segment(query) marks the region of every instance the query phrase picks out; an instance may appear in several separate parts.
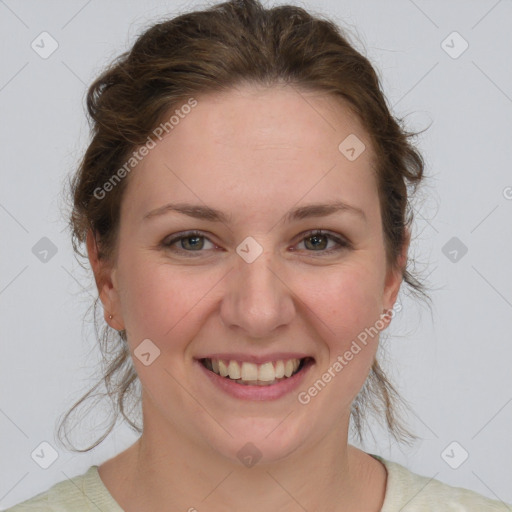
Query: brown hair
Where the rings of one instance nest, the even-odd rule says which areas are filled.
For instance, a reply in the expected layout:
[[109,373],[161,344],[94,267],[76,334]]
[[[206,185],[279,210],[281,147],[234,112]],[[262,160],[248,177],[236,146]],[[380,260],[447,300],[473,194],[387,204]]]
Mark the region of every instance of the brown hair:
[[[72,233],[73,247],[77,255],[87,258],[81,251],[89,229],[94,234],[101,259],[107,262],[115,261],[116,240],[120,218],[120,205],[128,178],[121,180],[102,199],[95,194],[125,163],[135,149],[143,145],[168,112],[199,94],[226,91],[245,82],[269,86],[282,82],[307,90],[325,92],[343,100],[361,120],[370,137],[375,152],[378,188],[388,264],[400,269],[413,294],[428,299],[424,287],[398,259],[413,217],[408,196],[408,185],[413,193],[423,177],[424,162],[420,154],[408,140],[416,134],[405,131],[389,111],[376,72],[368,60],[356,50],[333,22],[311,14],[299,7],[287,5],[266,9],[256,0],[232,0],[201,11],[190,12],[154,25],[141,35],[130,50],[119,57],[92,83],[87,95],[87,108],[92,124],[92,138],[77,172],[71,179],[72,210],[69,223]],[[77,401],[60,422],[58,440],[68,439],[66,426],[71,414],[103,383],[107,391],[100,396],[111,398],[115,415],[103,435],[85,450],[71,446],[72,451],[88,451],[103,441],[115,426],[120,413],[132,428],[141,433],[143,428],[133,420],[128,409],[140,406],[140,384],[131,359],[124,331],[117,332],[104,323],[102,333],[98,332],[97,299],[94,303],[94,323],[103,357],[102,373],[98,383]],[[387,428],[399,442],[417,438],[402,425],[396,405],[406,405],[387,378],[375,357],[370,373],[351,410],[352,424],[360,440],[367,410],[384,415]]]

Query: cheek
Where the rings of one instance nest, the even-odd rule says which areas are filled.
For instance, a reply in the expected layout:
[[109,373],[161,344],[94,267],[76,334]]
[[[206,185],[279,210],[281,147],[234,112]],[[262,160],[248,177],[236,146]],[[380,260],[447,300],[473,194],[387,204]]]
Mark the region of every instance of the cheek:
[[326,268],[325,274],[321,276],[317,274],[311,278],[305,275],[300,278],[300,297],[306,304],[325,325],[328,334],[325,339],[330,339],[332,344],[344,345],[348,338],[355,337],[365,328],[375,324],[381,313],[381,298],[382,290],[379,290],[377,277],[368,267],[358,264],[342,266],[335,270]]
[[[312,397],[319,396],[315,403],[320,411],[324,406],[343,415],[361,389],[370,371],[378,346],[381,308],[379,297],[378,278],[363,268],[355,267],[331,274],[319,291],[305,303],[315,314],[316,322],[313,332],[319,333],[328,352],[327,357],[319,361],[318,374],[302,389]],[[302,297],[307,297],[305,290],[312,284],[310,280],[304,279]]]
[[131,344],[135,346],[146,338],[153,340],[162,350],[171,351],[180,349],[180,339],[184,343],[193,336],[194,329],[199,326],[202,310],[207,301],[201,302],[207,294],[221,278],[223,274],[212,270],[201,273],[196,269],[177,268],[145,256],[141,254],[119,262],[120,299],[127,333]]

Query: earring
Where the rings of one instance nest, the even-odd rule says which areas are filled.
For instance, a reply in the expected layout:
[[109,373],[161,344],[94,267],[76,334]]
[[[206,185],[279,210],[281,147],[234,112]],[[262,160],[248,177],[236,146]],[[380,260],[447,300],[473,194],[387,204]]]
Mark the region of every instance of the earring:
[[110,320],[114,317],[110,314],[109,317]]
[[389,317],[390,315],[390,310],[385,308],[384,310],[383,308],[381,315],[380,314],[381,319],[383,317]]

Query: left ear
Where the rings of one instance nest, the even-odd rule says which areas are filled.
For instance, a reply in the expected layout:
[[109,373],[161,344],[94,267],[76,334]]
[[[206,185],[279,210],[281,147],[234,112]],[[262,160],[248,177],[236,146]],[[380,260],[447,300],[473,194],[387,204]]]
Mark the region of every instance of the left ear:
[[392,309],[396,301],[403,279],[403,273],[406,267],[408,251],[410,243],[411,234],[408,228],[405,228],[405,232],[404,241],[396,265],[388,269],[384,286],[382,307],[387,310]]

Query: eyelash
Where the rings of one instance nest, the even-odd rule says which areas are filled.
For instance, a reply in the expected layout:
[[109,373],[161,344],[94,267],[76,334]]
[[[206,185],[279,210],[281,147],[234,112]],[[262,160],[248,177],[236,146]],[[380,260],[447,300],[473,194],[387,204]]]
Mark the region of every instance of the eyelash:
[[[303,242],[306,238],[311,238],[315,236],[324,236],[330,240],[338,244],[337,248],[327,250],[319,251],[318,252],[320,256],[325,255],[330,255],[337,252],[351,248],[351,244],[346,240],[335,235],[321,230],[312,230],[302,234],[302,238],[299,243]],[[164,239],[160,245],[165,249],[171,249],[172,245],[184,239],[196,237],[204,238],[212,243],[211,240],[200,232],[195,230],[187,232],[178,235],[169,240]],[[190,254],[195,252],[198,253],[205,252],[202,250],[194,251],[190,251],[183,249],[174,250],[175,252],[187,255],[187,257],[197,257]],[[314,254],[316,251],[306,251]]]

